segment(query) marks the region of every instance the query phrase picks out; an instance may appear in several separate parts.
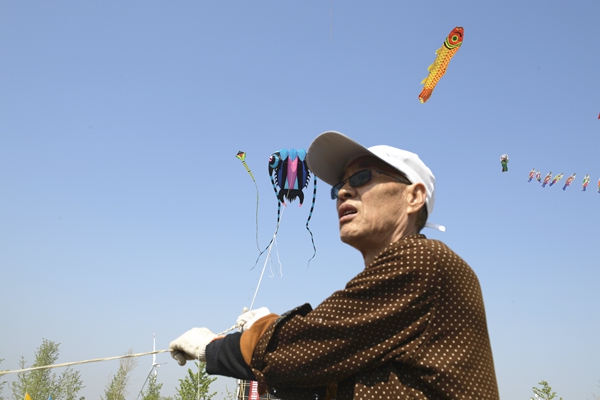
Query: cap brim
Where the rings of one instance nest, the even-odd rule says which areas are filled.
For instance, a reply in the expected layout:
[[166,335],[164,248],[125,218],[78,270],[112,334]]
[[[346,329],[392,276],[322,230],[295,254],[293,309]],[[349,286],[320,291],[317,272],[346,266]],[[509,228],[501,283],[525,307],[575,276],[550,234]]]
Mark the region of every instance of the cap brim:
[[310,170],[320,179],[333,186],[338,183],[340,178],[344,172],[349,163],[358,158],[364,156],[377,156],[371,152],[366,148],[348,137],[336,131],[329,131],[321,134],[312,142],[307,152],[307,163]]

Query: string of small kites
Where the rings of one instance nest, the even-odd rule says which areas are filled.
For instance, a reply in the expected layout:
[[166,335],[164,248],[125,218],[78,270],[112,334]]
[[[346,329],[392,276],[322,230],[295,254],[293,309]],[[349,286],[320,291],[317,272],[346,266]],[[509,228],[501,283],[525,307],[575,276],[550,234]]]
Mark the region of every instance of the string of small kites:
[[[562,172],[556,175],[552,179],[552,170],[542,179],[541,175],[541,171],[537,170],[534,167],[529,173],[527,182],[530,182],[535,179],[540,184],[543,189],[547,186],[551,187],[561,181],[565,174]],[[508,166],[509,158],[507,154],[500,155],[500,160],[502,168],[502,172],[508,172]],[[574,173],[567,178],[563,187],[563,191],[572,184],[578,174]],[[586,191],[588,184],[589,186],[590,179],[589,174],[585,174],[582,183],[582,191]],[[598,181],[598,193],[600,193],[600,178]]]
[[[562,172],[556,175],[552,179],[552,171],[550,171],[542,180],[541,175],[541,171],[537,170],[537,172],[534,167],[529,173],[528,182],[530,182],[535,178],[536,181],[540,183],[542,188],[547,187],[545,185],[552,186],[562,180],[564,173]],[[564,185],[562,189],[566,190],[576,178],[576,173],[572,173],[566,180]],[[586,191],[586,189],[590,181],[589,174],[585,174],[582,184],[582,191]],[[600,178],[598,184],[598,193],[600,193]]]

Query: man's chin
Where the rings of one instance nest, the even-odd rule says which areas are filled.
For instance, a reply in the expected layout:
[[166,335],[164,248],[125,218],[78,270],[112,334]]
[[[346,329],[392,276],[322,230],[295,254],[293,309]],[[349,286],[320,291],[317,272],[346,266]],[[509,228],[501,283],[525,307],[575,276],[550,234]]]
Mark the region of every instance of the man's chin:
[[353,247],[358,247],[356,246],[360,241],[360,239],[356,233],[350,232],[344,232],[344,230],[340,230],[340,240],[344,243],[349,245]]

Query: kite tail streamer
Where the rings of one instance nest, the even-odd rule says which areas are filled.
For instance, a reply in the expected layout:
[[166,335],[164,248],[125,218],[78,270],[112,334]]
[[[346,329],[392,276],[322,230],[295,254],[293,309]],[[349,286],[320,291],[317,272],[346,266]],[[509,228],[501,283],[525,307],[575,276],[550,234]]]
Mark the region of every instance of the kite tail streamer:
[[259,192],[257,184],[255,179],[249,167],[245,161],[246,153],[242,151],[239,151],[236,156],[242,163],[245,168],[252,179],[255,186],[256,192],[256,242],[257,248],[260,252],[260,247],[258,239],[258,224],[259,202]]
[[[261,256],[265,251],[269,250],[269,254],[270,253],[270,249],[278,232],[278,230],[280,226],[281,216],[283,213],[281,206],[282,202],[278,201],[277,220],[277,222],[275,232],[273,236],[268,244],[259,254],[252,269],[256,266]],[[267,255],[267,259],[268,261],[268,257]]]
[[[276,236],[277,235],[280,224],[281,216],[282,212],[281,205],[282,204],[278,196],[278,198],[277,221],[275,233],[268,244],[259,254],[252,269],[256,266],[262,254],[269,249],[273,242],[273,240]],[[270,178],[273,188],[277,196],[277,187],[274,179],[272,175],[271,174]]]
[[317,184],[317,180],[316,176],[314,176],[314,180],[313,187],[314,185],[312,204],[311,202],[311,207],[306,223],[306,228],[310,234],[314,252],[312,257],[308,260],[308,265],[310,265],[310,261],[316,256],[316,248],[313,234],[309,228],[309,222],[311,219],[314,208],[315,202],[316,202]]

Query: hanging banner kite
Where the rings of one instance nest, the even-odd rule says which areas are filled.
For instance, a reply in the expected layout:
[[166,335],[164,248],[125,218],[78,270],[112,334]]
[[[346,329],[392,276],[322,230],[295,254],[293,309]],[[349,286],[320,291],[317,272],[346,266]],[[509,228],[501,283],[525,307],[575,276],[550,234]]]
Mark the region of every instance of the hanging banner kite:
[[563,178],[564,174],[562,171],[561,173],[555,176],[552,181],[549,185],[549,186],[553,186],[554,184],[558,182]]
[[568,177],[566,181],[564,186],[563,187],[563,191],[573,182],[576,176],[576,173],[573,173],[572,175]]
[[500,160],[502,167],[502,172],[507,172],[508,170],[508,166],[509,158],[507,154],[504,154],[500,156]]
[[582,191],[586,191],[586,189],[589,183],[590,179],[588,174],[585,174],[585,176],[583,180],[582,187]]
[[546,184],[547,185],[550,180],[552,176],[552,172],[550,171],[545,177],[543,181],[541,186],[545,188]]
[[421,103],[425,103],[430,97],[434,89],[441,78],[445,73],[450,61],[462,44],[464,35],[464,29],[461,27],[456,27],[449,33],[441,48],[435,51],[436,57],[433,63],[428,68],[429,73],[427,77],[423,79],[421,83],[425,86],[419,95],[419,99]]
[[[281,204],[287,206],[285,199],[291,202],[298,198],[301,207],[304,201],[304,194],[303,190],[308,187],[311,177],[311,173],[306,163],[306,150],[302,149],[286,149],[284,148],[272,154],[269,160],[269,165],[268,169],[272,185],[278,201],[277,220],[276,228],[273,237],[267,246],[259,255],[257,262],[260,257],[271,245],[275,239],[279,228],[281,216]],[[316,249],[313,235],[309,227],[309,223],[313,212],[316,198],[317,182],[315,175],[313,183],[313,192],[312,203],[306,223],[306,228],[310,234],[314,252],[309,262],[316,256]]]

